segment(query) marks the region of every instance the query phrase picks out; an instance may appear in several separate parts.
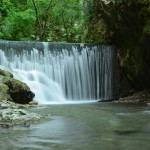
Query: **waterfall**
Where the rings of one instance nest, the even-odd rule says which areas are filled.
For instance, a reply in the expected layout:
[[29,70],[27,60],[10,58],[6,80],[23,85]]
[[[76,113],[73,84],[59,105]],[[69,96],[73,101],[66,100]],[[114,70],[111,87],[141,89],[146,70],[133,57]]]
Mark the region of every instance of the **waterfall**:
[[20,80],[26,83],[35,94],[35,99],[40,103],[58,102],[73,101],[93,100],[100,99],[104,100],[111,99],[113,96],[112,90],[113,78],[113,46],[107,46],[79,44],[71,44],[49,43],[45,42],[41,43],[23,42],[9,42],[0,42],[0,65],[6,68],[13,73],[15,78]]

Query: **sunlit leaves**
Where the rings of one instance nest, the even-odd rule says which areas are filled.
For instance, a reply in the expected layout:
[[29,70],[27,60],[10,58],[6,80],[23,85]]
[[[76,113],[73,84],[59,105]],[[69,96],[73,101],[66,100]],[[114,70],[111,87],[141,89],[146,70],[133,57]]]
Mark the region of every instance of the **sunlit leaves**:
[[28,10],[21,12],[11,12],[5,20],[3,26],[3,28],[2,28],[5,35],[8,39],[18,40],[29,39],[30,39],[30,37],[33,33],[34,29],[33,31],[34,26],[35,18],[32,14],[34,13],[33,10],[29,9]]
[[7,39],[21,40],[25,39],[30,40],[31,38],[29,37],[35,37],[31,40],[35,40],[39,39],[41,41],[52,41],[75,42],[81,42],[81,40],[84,35],[84,30],[86,22],[88,17],[87,14],[85,15],[84,7],[82,3],[82,0],[34,0],[35,5],[33,5],[33,0],[2,0],[4,1],[0,1],[0,18],[1,20],[0,25],[1,35],[0,33],[0,38]]

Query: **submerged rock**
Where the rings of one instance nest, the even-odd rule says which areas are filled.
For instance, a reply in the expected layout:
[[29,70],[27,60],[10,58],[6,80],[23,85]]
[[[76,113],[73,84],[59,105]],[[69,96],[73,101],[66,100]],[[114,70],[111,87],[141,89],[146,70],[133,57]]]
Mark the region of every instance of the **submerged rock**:
[[13,78],[12,74],[6,71],[4,71],[0,69],[0,101],[3,100],[13,101],[17,103],[24,104],[26,104],[33,100],[33,99],[35,95],[26,84],[20,81]]
[[111,119],[109,120],[110,126],[110,130],[117,134],[122,135],[128,135],[137,133],[142,132],[145,122],[142,121],[141,122],[142,116],[140,116],[141,117],[139,120],[139,116],[138,113],[137,112],[133,113],[132,111],[132,113],[128,112],[122,112],[120,113],[115,113]]

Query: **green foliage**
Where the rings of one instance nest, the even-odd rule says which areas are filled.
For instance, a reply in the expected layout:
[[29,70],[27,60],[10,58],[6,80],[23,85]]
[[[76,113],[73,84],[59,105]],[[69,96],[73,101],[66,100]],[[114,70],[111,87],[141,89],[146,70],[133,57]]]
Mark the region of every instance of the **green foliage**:
[[0,3],[0,20],[1,18],[0,27],[0,39],[17,40],[28,40],[51,41],[74,42],[81,42],[83,38],[84,35],[87,18],[85,15],[84,10],[84,6],[82,2],[82,0],[13,0],[15,1],[9,0],[5,0],[7,1],[2,0]]
[[[60,3],[59,1],[56,1],[55,7],[53,7],[51,18],[49,18],[53,21],[50,24],[50,28],[54,29],[50,31],[49,38],[55,41],[60,41],[75,42],[79,42],[81,41],[81,37],[83,34],[83,29],[85,18],[82,8],[82,6],[79,2],[79,0],[70,0],[69,4],[68,1],[69,0],[65,0]],[[56,6],[57,3],[57,8]]]
[[13,40],[28,40],[32,39],[32,35],[34,35],[34,26],[35,18],[32,14],[34,13],[33,10],[27,9],[29,10],[27,10],[20,12],[11,12],[11,14],[8,13],[8,17],[6,17],[5,21],[3,23],[4,27],[3,25],[4,36],[8,38],[6,39]]

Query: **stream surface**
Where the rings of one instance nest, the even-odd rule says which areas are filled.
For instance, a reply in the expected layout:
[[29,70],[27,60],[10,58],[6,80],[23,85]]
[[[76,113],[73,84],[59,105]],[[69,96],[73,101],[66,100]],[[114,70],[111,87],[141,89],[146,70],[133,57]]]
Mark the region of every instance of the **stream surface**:
[[126,104],[104,103],[88,103],[86,104],[77,104],[45,105],[39,108],[32,108],[30,111],[42,114],[42,115],[51,114],[51,118],[32,125],[29,127],[15,127],[6,129],[0,129],[0,150],[150,150],[150,107],[146,106],[132,105]]

